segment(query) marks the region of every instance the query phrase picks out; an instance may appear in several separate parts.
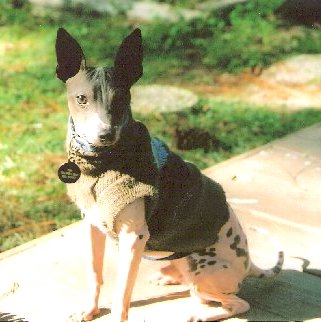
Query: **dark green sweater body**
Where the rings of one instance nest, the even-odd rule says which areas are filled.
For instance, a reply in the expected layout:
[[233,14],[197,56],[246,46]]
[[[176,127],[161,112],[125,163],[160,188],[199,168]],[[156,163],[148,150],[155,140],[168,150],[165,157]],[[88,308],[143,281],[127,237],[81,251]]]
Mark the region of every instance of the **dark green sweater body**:
[[193,164],[184,161],[170,150],[162,141],[151,137],[143,124],[134,121],[118,144],[110,150],[88,153],[83,145],[77,142],[77,136],[70,121],[69,128],[68,151],[70,160],[76,163],[81,168],[81,177],[76,183],[68,184],[68,194],[83,212],[97,204],[101,214],[100,220],[106,231],[115,236],[115,223],[119,212],[128,204],[139,198],[144,197],[146,206],[146,220],[150,234],[150,238],[147,243],[147,249],[157,251],[168,251],[178,253],[190,253],[196,250],[200,250],[216,242],[219,231],[229,218],[229,213],[224,191],[220,185],[202,174]]
[[151,236],[147,243],[147,249],[154,250],[170,251],[186,253],[202,249],[215,243],[218,234],[221,228],[227,221],[229,217],[229,213],[224,191],[219,184],[202,174],[193,164],[184,161],[177,155],[169,151],[167,160],[159,171],[159,198],[155,207],[151,212],[147,212],[147,222]]

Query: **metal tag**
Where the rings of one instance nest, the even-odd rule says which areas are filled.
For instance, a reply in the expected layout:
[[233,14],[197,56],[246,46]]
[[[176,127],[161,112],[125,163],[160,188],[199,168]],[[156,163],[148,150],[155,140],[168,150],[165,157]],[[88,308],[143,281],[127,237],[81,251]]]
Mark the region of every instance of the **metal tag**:
[[61,181],[65,183],[75,183],[80,177],[81,173],[80,169],[76,163],[69,161],[60,166],[58,170],[58,176]]

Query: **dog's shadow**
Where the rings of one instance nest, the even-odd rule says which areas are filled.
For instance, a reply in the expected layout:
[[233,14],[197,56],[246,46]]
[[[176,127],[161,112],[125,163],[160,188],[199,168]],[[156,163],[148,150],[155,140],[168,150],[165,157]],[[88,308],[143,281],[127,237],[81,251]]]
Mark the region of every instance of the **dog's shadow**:
[[[291,270],[284,270],[276,278],[270,279],[266,279],[250,278],[245,281],[239,294],[240,297],[248,301],[252,308],[246,313],[237,317],[251,321],[303,321],[317,318],[321,318],[321,270],[306,270],[306,272],[302,272]],[[142,307],[146,305],[163,302],[165,309],[166,302],[188,296],[188,292],[178,292],[173,294],[157,297],[150,299],[135,301],[132,302],[131,307]],[[99,317],[109,314],[111,310],[103,308]]]
[[[172,300],[179,299],[186,297],[189,297],[189,291],[180,291],[182,292],[177,292],[169,294],[170,295],[165,295],[147,299],[141,300],[132,301],[131,304],[131,308],[143,307],[144,306],[168,301]],[[111,313],[111,310],[108,308],[100,308],[100,312],[96,317],[96,318],[100,318]]]
[[23,318],[20,318],[14,315],[15,314],[8,313],[4,313],[0,312],[0,322],[29,322],[25,319]]
[[239,294],[240,297],[248,301],[252,308],[246,313],[240,316],[250,321],[301,321],[313,319],[321,317],[321,270],[316,270],[308,269],[303,272],[292,270],[285,270],[277,277],[271,280],[265,279],[250,278],[246,280]]

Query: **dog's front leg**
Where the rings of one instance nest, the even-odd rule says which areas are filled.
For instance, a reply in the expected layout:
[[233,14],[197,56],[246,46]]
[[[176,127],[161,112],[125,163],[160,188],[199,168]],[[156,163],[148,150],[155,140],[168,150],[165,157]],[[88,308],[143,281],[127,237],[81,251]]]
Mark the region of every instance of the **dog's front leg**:
[[116,228],[119,238],[119,250],[118,271],[115,290],[115,295],[112,307],[112,322],[128,321],[128,312],[132,293],[142,255],[147,241],[149,237],[148,229],[145,220],[145,213],[144,200],[141,198],[132,203],[125,208],[118,217]]
[[103,265],[105,249],[106,235],[95,226],[91,224],[88,225],[90,240],[90,252],[89,250],[90,257],[88,270],[89,272],[88,276],[89,280],[89,298],[87,302],[87,305],[83,314],[83,318],[86,322],[92,320],[95,315],[99,314],[98,302],[99,300],[100,290],[103,283]]

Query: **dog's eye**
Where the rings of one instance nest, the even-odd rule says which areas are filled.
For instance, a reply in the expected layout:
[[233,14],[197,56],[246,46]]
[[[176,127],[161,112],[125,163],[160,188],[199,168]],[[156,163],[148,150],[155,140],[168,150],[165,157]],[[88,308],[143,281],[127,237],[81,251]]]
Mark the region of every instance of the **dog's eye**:
[[87,104],[87,100],[88,101],[86,96],[84,95],[79,95],[75,98],[77,99],[77,103],[81,105],[83,105]]

